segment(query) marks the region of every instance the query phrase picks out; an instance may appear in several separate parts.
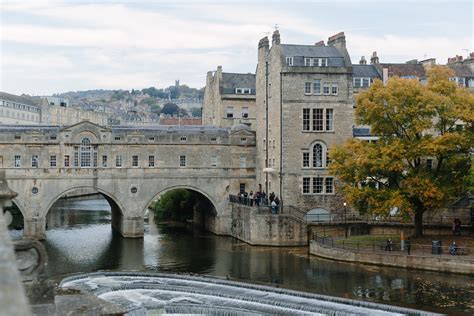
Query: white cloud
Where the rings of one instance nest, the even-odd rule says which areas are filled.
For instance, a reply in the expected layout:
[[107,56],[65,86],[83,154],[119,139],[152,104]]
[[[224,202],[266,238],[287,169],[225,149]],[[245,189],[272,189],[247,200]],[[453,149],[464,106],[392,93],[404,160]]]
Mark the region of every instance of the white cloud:
[[[218,4],[207,1],[189,2],[142,2],[137,5],[130,3],[112,3],[40,1],[9,2],[0,4],[3,14],[14,15],[17,19],[7,19],[0,24],[2,29],[0,33],[1,47],[0,55],[2,72],[0,89],[15,93],[29,92],[41,90],[49,93],[68,90],[103,88],[135,88],[170,85],[178,78],[184,83],[197,87],[204,85],[206,72],[221,64],[227,72],[251,72],[255,70],[258,40],[266,35],[271,35],[273,24],[280,24],[283,43],[311,44],[342,30],[322,26],[321,13],[313,6],[314,14],[292,11],[292,6],[256,4],[249,1]],[[429,37],[399,34],[373,35],[368,31],[356,27],[346,33],[348,48],[355,64],[363,54],[368,58],[372,51],[377,51],[382,62],[401,62],[412,58],[437,57],[439,62],[444,62],[448,56],[454,55],[464,48],[472,48],[472,38],[466,35],[446,36],[439,32]],[[31,53],[25,53],[24,47],[30,48]],[[21,52],[15,51],[20,46],[24,48]],[[298,5],[309,5],[307,1]]]

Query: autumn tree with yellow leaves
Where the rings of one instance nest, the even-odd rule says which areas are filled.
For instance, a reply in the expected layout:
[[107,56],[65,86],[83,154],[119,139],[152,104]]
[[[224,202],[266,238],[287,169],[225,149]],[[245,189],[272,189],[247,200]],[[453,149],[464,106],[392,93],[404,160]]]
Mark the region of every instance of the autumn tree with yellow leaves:
[[330,152],[331,162],[330,171],[345,183],[342,188],[345,198],[362,213],[385,217],[395,208],[408,220],[414,218],[415,236],[422,236],[423,214],[449,205],[452,201],[466,193],[471,161],[470,154],[473,148],[474,95],[448,79],[454,74],[446,67],[435,67],[428,71],[428,81],[425,86],[417,80],[394,77],[389,79],[385,87],[380,80],[376,80],[367,91],[362,92],[357,98],[356,123],[370,126],[372,134],[380,138],[373,143],[353,138],[343,145],[334,147]]

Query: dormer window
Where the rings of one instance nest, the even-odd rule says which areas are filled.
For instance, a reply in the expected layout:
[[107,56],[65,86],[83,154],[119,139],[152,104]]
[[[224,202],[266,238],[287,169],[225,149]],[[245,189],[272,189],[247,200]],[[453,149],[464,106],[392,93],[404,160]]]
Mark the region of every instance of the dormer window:
[[236,88],[235,91],[236,94],[251,94],[251,89],[249,88]]
[[287,66],[293,66],[293,57],[286,57],[286,62]]
[[326,58],[306,58],[308,57],[304,58],[304,65],[307,67],[311,66],[312,67],[327,67],[328,65],[328,59]]

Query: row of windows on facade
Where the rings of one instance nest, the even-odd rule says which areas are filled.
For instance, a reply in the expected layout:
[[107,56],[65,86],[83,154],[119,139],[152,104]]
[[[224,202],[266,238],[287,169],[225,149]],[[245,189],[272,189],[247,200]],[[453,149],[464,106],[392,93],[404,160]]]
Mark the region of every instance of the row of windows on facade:
[[[64,162],[64,167],[79,167],[83,168],[96,167],[98,166],[98,157],[97,152],[91,151],[93,152],[82,152],[74,154],[72,165],[71,163],[71,155],[64,155],[63,164]],[[38,155],[32,155],[31,162],[31,168],[39,168],[40,159]],[[124,163],[123,155],[115,155],[115,167],[123,167]],[[58,159],[56,155],[51,155],[49,161],[50,167],[58,167]],[[218,167],[219,158],[217,155],[211,155],[210,167]],[[179,167],[187,167],[187,159],[186,155],[179,155]],[[240,168],[247,168],[247,161],[246,156],[239,156],[239,164]],[[14,155],[14,168],[21,168],[21,155]],[[132,155],[131,162],[132,167],[139,167],[140,165],[138,155]],[[155,167],[155,155],[148,155],[148,167]],[[101,167],[105,168],[108,167],[108,155],[102,155]]]
[[308,108],[303,108],[303,118],[302,125],[303,131],[320,131],[318,132],[327,131],[334,131],[334,109]]
[[[234,118],[234,107],[232,106],[227,106],[226,109],[226,117],[229,118]],[[241,118],[248,118],[249,114],[249,108],[247,107],[242,107],[241,112]]]
[[305,95],[312,95],[310,94],[319,95],[338,95],[338,84],[336,83],[324,83],[322,84],[320,79],[317,79],[312,82],[305,82],[304,91]]
[[[307,67],[327,67],[328,65],[328,58],[313,58],[305,57],[304,60],[304,66]],[[287,66],[293,66],[293,57],[286,57],[286,62]]]
[[31,115],[27,113],[21,113],[16,111],[4,110],[0,108],[0,116],[9,117],[11,118],[24,120],[33,121],[39,122],[39,116],[32,114]]
[[[187,142],[187,140],[188,140],[186,136],[181,136],[180,139],[181,142]],[[18,140],[22,139],[21,135],[15,135],[13,139]],[[50,135],[50,140],[56,140],[58,136],[54,135]],[[123,138],[119,136],[116,136],[115,138],[114,136],[114,140],[119,141]],[[217,137],[213,137],[209,140],[212,142],[216,142],[217,141]],[[150,141],[154,141],[157,139],[154,137],[148,137],[148,140]],[[241,138],[241,142],[245,142],[248,140],[245,138]],[[133,139],[131,140],[135,142],[139,140],[137,139]],[[68,135],[65,136],[68,137]]]
[[37,107],[27,105],[13,102],[10,102],[2,100],[1,106],[2,105],[3,107],[7,107],[15,109],[27,111],[37,113],[39,113],[39,108]]
[[302,190],[302,194],[334,194],[334,177],[324,177],[318,176],[316,177],[303,177]]

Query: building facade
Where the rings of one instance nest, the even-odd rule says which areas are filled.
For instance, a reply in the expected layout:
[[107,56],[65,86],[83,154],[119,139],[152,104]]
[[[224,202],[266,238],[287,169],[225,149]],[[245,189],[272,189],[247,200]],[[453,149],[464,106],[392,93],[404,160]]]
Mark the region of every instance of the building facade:
[[0,124],[37,124],[41,122],[41,107],[32,99],[27,97],[19,96],[3,92],[0,92]]
[[218,66],[216,72],[207,72],[206,84],[204,96],[202,119],[204,125],[213,125],[221,127],[230,127],[236,124],[246,124],[255,130],[256,109],[255,104],[256,95],[255,78],[254,74],[222,73],[222,66]]
[[328,167],[330,163],[327,151],[335,144],[341,144],[352,137],[354,99],[352,84],[352,65],[346,46],[344,33],[337,34],[329,38],[327,45],[322,42],[311,45],[294,45],[282,44],[278,30],[273,33],[271,48],[267,37],[260,40],[258,48],[258,62],[256,75],[257,143],[257,181],[260,188],[268,192],[274,192],[285,203],[306,211],[317,208],[329,213],[337,212],[342,209],[343,199],[336,191],[339,181],[329,173]]

